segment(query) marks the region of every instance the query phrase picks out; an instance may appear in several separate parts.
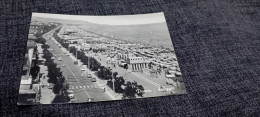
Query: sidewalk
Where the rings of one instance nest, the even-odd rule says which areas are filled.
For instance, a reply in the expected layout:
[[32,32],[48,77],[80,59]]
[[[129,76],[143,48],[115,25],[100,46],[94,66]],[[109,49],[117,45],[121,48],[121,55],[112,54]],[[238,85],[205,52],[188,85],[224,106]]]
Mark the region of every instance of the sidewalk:
[[97,78],[96,79],[97,81],[96,82],[101,89],[104,89],[105,87],[105,93],[106,93],[114,100],[121,100],[123,96],[122,94],[116,93],[110,88],[105,84],[107,84],[107,80],[103,80],[99,79],[96,75]]
[[[41,94],[40,103],[43,104],[51,104],[52,100],[54,99],[54,95],[52,91],[52,89],[48,89],[48,80],[47,73],[48,75],[47,66],[43,65],[39,65],[40,69],[40,74],[43,74],[41,78],[40,79],[40,83],[44,85],[45,86],[41,87]],[[44,60],[46,59],[42,58],[43,54],[40,53],[42,53],[42,49],[40,45],[36,47],[38,48],[37,49],[39,52],[39,60]],[[46,76],[45,77],[45,78],[42,77]]]

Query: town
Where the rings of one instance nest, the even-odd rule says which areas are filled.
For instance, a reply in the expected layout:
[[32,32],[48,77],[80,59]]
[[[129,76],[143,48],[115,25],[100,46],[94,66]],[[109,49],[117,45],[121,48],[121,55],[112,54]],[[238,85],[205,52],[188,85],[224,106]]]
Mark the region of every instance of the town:
[[27,45],[27,51],[25,55],[25,60],[19,94],[18,104],[22,105],[35,104],[68,103],[91,102],[114,100],[130,99],[163,96],[183,94],[187,92],[186,91],[181,72],[173,47],[169,48],[165,47],[152,45],[148,43],[140,43],[116,38],[111,34],[91,32],[84,29],[84,26],[51,22],[31,21]]

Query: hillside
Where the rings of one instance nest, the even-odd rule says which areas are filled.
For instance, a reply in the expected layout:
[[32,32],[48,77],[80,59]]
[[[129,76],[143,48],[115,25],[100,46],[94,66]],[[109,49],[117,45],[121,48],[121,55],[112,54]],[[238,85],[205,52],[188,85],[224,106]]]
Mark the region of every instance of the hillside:
[[127,40],[131,42],[137,43],[148,44],[156,46],[163,46],[168,48],[172,48],[172,44],[171,39],[169,34],[168,29],[165,23],[156,23],[158,24],[154,24],[134,25],[126,25],[128,26],[123,25],[119,26],[105,25],[87,26],[85,25],[83,26],[79,26],[82,30],[89,31],[100,34],[110,34],[110,38],[111,37],[118,39]]
[[125,40],[136,43],[147,44],[155,46],[163,46],[168,48],[172,48],[172,44],[171,40],[166,23],[145,24],[141,25],[104,25],[96,24],[84,21],[64,20],[48,18],[43,18],[35,17],[31,19],[33,20],[31,21],[51,22],[59,23],[69,25],[74,25],[78,26],[81,30],[92,32],[96,34],[107,35],[112,38]]

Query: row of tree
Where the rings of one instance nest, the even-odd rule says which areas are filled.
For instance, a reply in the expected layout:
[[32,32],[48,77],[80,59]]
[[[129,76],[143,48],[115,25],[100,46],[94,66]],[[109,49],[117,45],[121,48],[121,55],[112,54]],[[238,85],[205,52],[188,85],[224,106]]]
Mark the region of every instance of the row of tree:
[[[137,97],[135,96],[139,96],[142,97],[144,93],[144,87],[141,85],[137,84],[137,82],[136,81],[130,82],[132,81],[127,81],[126,84],[124,78],[121,76],[117,77],[118,73],[117,72],[113,72],[113,76],[114,80],[111,79],[107,81],[107,85],[112,89],[114,89],[116,93],[122,93],[123,95],[122,99],[132,99]],[[113,83],[114,81],[114,85]]]
[[[57,65],[54,60],[52,60],[53,55],[52,54],[48,49],[44,49],[43,52],[44,53],[43,58],[47,59],[46,60],[45,65],[47,66],[48,70],[47,78],[48,77],[49,77],[48,82],[49,83],[55,84],[54,85],[53,90],[54,94],[57,94],[64,93],[68,88],[67,84],[68,85],[65,81],[65,79],[62,73],[60,68]],[[48,47],[49,46],[43,45],[44,47]]]
[[[34,50],[33,54],[35,55],[35,60],[32,60],[32,64],[30,70],[30,74],[32,77],[32,78],[34,82],[37,77],[40,71],[40,67],[38,65],[38,58],[39,60],[38,54],[37,47],[35,47]],[[36,82],[38,82],[37,80]]]
[[[95,59],[96,58],[91,57],[89,58],[90,70],[94,71],[98,71],[96,73],[96,75],[101,79],[107,80],[107,85],[117,93],[122,93],[124,99],[129,99],[136,98],[136,94],[138,96],[143,96],[144,92],[144,89],[142,85],[138,85],[136,82],[132,82],[128,81],[126,84],[123,76],[117,76],[118,74],[118,72],[114,72],[112,76],[112,70],[106,67],[100,65],[102,64]],[[74,47],[70,47],[70,52],[74,54],[76,56],[77,53],[77,58],[81,60],[84,63],[82,64],[88,65],[88,56],[86,56],[84,52],[78,50]],[[114,85],[113,83],[114,81]]]
[[101,52],[105,52],[106,50],[107,49],[103,49],[99,48],[100,49],[93,49],[91,50],[95,53]]
[[[61,95],[57,95],[54,99],[52,103],[57,103],[62,102],[60,101],[66,102],[68,101],[67,92],[67,88],[68,90],[69,86],[65,80],[64,76],[63,76],[61,71],[60,68],[58,68],[56,63],[52,60],[53,55],[52,54],[48,49],[50,46],[46,44],[46,39],[45,39],[41,36],[46,33],[55,28],[56,28],[56,25],[41,25],[43,26],[39,26],[37,31],[35,35],[36,37],[36,38],[35,42],[41,44],[42,44],[43,54],[44,52],[43,58],[47,59],[46,60],[45,65],[46,65],[48,69],[48,73],[47,76],[49,77],[48,82],[54,84],[53,89],[54,94],[60,94],[61,92]],[[31,77],[35,77],[37,76],[39,71],[40,71],[40,67],[37,65],[38,59],[37,46],[35,49],[36,55],[36,59],[32,66],[30,73],[33,76]],[[61,99],[62,98],[64,99]]]
[[[94,71],[98,71],[96,73],[96,75],[101,79],[107,80],[107,85],[117,93],[121,93],[123,94],[123,98],[126,99],[136,98],[136,94],[138,96],[143,96],[144,92],[143,93],[144,89],[142,85],[138,85],[136,82],[132,82],[128,81],[126,84],[123,76],[117,76],[118,74],[118,72],[114,72],[112,78],[112,71],[108,68],[100,65],[102,64],[95,59],[96,58],[90,57],[89,60],[90,60],[89,65],[90,63],[90,70]],[[74,54],[76,57],[76,51],[77,53],[77,58],[81,60],[84,63],[82,64],[88,65],[88,56],[86,56],[84,52],[78,50],[74,47],[70,47],[70,52]],[[113,80],[114,82],[114,87],[113,84]]]
[[53,34],[53,36],[64,48],[68,49],[69,47],[69,43],[63,39],[62,39],[58,36],[58,32],[59,32],[61,28],[57,29]]
[[77,50],[77,48],[76,48],[74,46],[70,47],[70,51],[69,49],[70,53],[72,53],[75,57],[76,55],[77,59],[80,59],[83,64],[88,66],[88,68],[92,71],[96,71],[101,67],[101,63],[98,62],[95,58],[87,56],[86,55],[83,51]]
[[35,35],[37,39],[42,38],[42,35],[57,27],[57,25],[53,24],[48,24],[50,25],[44,24],[46,25],[38,25],[37,27],[37,31]]
[[[54,84],[53,89],[54,94],[60,94],[60,98],[62,95],[63,97],[67,97],[66,92],[67,94],[67,90],[69,87],[68,83],[66,81],[64,76],[63,75],[61,70],[55,62],[56,61],[52,60],[53,55],[48,49],[50,46],[45,43],[42,44],[44,45],[40,46],[43,48],[43,58],[45,58],[46,59],[45,64],[47,66],[48,72],[47,76],[49,79],[48,78],[48,83],[50,83]],[[44,39],[42,40],[45,40],[46,43],[46,40]],[[55,104],[55,99],[54,102]],[[43,42],[45,41],[41,41]]]

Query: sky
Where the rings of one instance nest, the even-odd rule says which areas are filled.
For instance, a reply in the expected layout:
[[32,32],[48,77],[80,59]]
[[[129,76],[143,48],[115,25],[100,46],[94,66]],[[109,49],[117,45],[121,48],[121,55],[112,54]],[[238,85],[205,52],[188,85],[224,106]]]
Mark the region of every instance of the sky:
[[87,21],[93,23],[99,24],[116,25],[133,25],[144,24],[159,23],[166,22],[165,19],[163,12],[147,14],[129,15],[119,15],[101,16],[96,16],[78,15],[71,15],[57,14],[39,13],[35,13],[35,11],[32,15],[32,17],[36,17],[51,18],[69,20],[74,20]]

